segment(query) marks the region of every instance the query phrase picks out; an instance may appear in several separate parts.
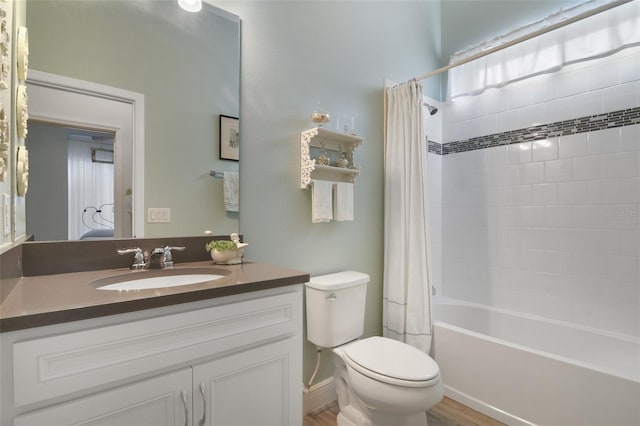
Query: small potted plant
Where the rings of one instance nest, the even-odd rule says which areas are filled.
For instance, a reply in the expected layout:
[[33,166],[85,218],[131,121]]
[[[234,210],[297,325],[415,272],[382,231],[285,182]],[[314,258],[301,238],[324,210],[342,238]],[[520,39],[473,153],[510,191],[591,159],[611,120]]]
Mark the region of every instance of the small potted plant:
[[212,259],[217,263],[227,263],[237,257],[237,246],[234,241],[224,240],[213,240],[206,244],[206,250],[210,252]]

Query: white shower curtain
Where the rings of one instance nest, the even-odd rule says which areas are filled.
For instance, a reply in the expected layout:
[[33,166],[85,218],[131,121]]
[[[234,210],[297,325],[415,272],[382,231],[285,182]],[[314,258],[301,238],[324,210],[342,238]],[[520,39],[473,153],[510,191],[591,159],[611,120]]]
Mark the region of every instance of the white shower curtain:
[[423,104],[422,85],[415,80],[386,89],[385,182],[385,228],[384,251],[383,314],[383,331],[385,336],[405,342],[426,352],[430,352],[431,334],[430,290],[428,268],[428,238],[426,200],[426,144],[423,123]]
[[[456,67],[449,71],[448,84],[448,92],[450,100],[460,96],[478,94],[489,88],[502,87],[512,82],[536,75],[557,71],[566,65],[607,56],[628,47],[640,45],[640,1],[632,1],[564,27],[538,36],[500,51]],[[611,2],[608,0],[596,0],[583,3],[569,16],[559,12],[537,23],[513,32],[513,38],[525,35],[527,29],[531,31],[538,30],[581,12],[587,7],[591,8]],[[457,62],[480,52],[507,42],[511,40],[511,35],[506,35],[454,55],[451,59],[451,63]]]
[[[113,228],[114,178],[114,164],[96,163],[92,161],[91,147],[102,147],[98,145],[93,146],[87,142],[68,139],[68,236],[68,240],[77,240],[85,233],[92,229],[107,228]],[[110,204],[98,218],[97,222],[92,220],[96,209],[104,204]],[[90,228],[83,223],[83,211],[88,208],[85,219]],[[109,222],[101,221],[100,217],[106,218]]]

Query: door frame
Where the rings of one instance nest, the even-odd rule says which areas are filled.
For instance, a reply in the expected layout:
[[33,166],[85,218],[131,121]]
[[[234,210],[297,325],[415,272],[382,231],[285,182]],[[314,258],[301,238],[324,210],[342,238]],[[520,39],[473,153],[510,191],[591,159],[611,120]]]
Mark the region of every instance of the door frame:
[[[131,234],[125,237],[144,238],[144,147],[145,143],[144,134],[144,94],[101,84],[36,70],[30,69],[28,74],[27,85],[51,90],[51,95],[58,91],[101,99],[121,102],[131,105],[133,116],[119,127],[101,125],[98,118],[92,124],[77,118],[73,111],[63,112],[57,110],[42,108],[29,102],[29,117],[35,120],[67,126],[82,126],[97,129],[116,131],[116,140],[121,142],[114,145],[114,154],[117,164],[114,173],[115,203],[121,206],[120,212],[116,211],[116,230],[122,230],[125,222],[126,213],[122,208],[126,203],[126,190],[131,187],[134,195],[131,204]],[[123,170],[121,165],[130,158],[131,172]],[[128,128],[132,131],[122,132],[122,128]],[[124,236],[116,233],[115,237],[120,238]]]

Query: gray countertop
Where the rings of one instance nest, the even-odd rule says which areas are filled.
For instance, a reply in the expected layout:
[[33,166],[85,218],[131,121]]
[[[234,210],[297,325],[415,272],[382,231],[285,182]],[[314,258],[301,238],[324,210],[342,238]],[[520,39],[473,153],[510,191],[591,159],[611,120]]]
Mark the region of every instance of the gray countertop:
[[130,274],[130,269],[113,269],[20,277],[0,305],[0,332],[4,332],[111,315],[231,295],[307,282],[310,277],[307,273],[258,262],[247,262],[237,265],[216,265],[211,261],[202,261],[176,264],[175,269],[194,267],[208,267],[227,270],[229,274],[218,280],[190,285],[146,290],[112,291],[99,290],[89,284],[95,280],[121,274]]

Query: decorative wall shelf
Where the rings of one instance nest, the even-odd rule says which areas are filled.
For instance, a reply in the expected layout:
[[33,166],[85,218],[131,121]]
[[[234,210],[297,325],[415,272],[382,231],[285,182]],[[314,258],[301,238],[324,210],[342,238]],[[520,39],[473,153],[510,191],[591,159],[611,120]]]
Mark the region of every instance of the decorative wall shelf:
[[[312,179],[328,180],[338,182],[354,182],[356,177],[360,173],[360,169],[353,164],[353,151],[364,142],[363,138],[353,135],[335,132],[324,129],[320,127],[316,127],[311,129],[301,132],[300,142],[301,164],[301,179],[300,186],[302,189],[307,188]],[[315,159],[319,156],[324,148],[330,159],[330,164],[334,164],[335,160],[339,158],[341,149],[348,163],[348,167],[339,167],[332,165],[325,165],[319,164]]]

